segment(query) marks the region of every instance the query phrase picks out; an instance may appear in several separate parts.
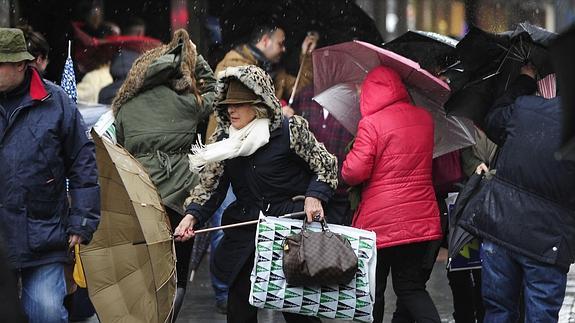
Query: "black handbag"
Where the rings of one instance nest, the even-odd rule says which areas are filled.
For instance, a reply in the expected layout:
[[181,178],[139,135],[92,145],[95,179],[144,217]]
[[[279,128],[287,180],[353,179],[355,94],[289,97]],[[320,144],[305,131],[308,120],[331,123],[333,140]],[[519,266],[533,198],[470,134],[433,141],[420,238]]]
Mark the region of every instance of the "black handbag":
[[322,228],[322,232],[315,232],[308,230],[305,218],[304,223],[300,233],[286,237],[283,244],[283,270],[287,283],[296,286],[321,286],[341,284],[347,284],[354,278],[358,268],[358,259],[349,242],[346,238],[329,230],[324,220],[321,221]]

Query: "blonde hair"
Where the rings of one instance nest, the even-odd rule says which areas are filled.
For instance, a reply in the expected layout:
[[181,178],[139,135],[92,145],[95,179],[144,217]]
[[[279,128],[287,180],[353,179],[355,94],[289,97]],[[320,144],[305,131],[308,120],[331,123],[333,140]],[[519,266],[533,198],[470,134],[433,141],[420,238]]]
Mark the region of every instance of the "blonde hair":
[[260,119],[269,118],[269,116],[268,109],[264,106],[257,104],[259,105],[253,105],[252,107],[254,110],[256,114],[256,119]]

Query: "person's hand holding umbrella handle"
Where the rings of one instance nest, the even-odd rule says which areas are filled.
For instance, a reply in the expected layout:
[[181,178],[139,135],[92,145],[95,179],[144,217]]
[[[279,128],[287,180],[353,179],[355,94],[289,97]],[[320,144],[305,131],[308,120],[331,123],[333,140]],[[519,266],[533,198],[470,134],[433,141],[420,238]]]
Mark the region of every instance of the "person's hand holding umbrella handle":
[[482,175],[480,174],[485,173],[489,172],[489,169],[485,163],[482,163],[478,165],[475,172],[477,173],[475,174]]
[[309,222],[316,221],[320,221],[324,218],[324,214],[322,204],[320,200],[316,198],[312,197],[306,197],[304,203],[304,210],[306,214],[307,220]]
[[194,226],[197,224],[197,220],[194,216],[190,214],[186,214],[180,222],[174,231],[174,237],[176,241],[186,241],[195,236]]
[[311,53],[316,47],[319,39],[319,33],[315,31],[309,31],[304,39],[302,43],[302,52],[300,52],[304,55]]
[[82,238],[80,235],[76,234],[71,234],[73,235],[70,235],[68,240],[69,246],[70,249],[74,248],[75,245],[79,245],[81,244],[83,239]]
[[526,64],[522,66],[520,70],[520,74],[526,75],[534,79],[536,79],[537,71],[534,65],[529,62],[526,63]]

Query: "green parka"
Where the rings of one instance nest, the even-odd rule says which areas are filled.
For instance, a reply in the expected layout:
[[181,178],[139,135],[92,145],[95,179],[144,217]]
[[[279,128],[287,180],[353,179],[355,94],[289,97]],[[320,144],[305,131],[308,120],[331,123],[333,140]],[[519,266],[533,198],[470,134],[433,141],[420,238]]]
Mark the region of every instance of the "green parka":
[[164,205],[183,215],[183,203],[190,191],[199,181],[198,175],[190,170],[188,156],[192,146],[196,141],[196,129],[199,122],[208,117],[213,110],[216,80],[210,67],[202,57],[197,55],[186,34],[182,37],[176,33],[171,43],[146,53],[135,62],[126,81],[113,102],[118,143],[128,150],[147,170],[162,198]]

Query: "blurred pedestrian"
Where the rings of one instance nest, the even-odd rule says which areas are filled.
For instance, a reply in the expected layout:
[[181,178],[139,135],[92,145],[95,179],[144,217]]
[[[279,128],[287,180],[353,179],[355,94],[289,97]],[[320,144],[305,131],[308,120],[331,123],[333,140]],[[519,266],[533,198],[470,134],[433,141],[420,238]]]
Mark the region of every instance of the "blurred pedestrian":
[[[60,87],[42,79],[36,69],[29,67],[28,62],[34,60],[34,56],[27,52],[23,31],[18,29],[0,28],[0,165],[0,241],[5,242],[8,264],[21,281],[21,301],[30,322],[68,322],[68,315],[63,305],[66,288],[64,266],[72,260],[69,249],[80,243],[88,244],[99,222],[100,198],[94,146],[86,130],[81,116],[74,103]],[[66,192],[66,178],[69,183],[69,193]]]
[[[292,92],[296,79],[294,76],[290,75],[282,68],[278,64],[286,50],[285,45],[285,32],[281,27],[274,25],[262,25],[254,27],[249,43],[240,45],[228,52],[216,68],[216,74],[228,67],[250,65],[255,65],[261,68],[271,76],[274,82],[275,94],[279,100],[285,100],[285,106]],[[307,36],[302,43],[300,59],[303,64],[300,79],[297,86],[299,90],[312,82],[311,53],[316,46],[318,40],[316,36]],[[216,123],[215,117],[211,117],[206,134],[209,138],[215,129]],[[290,107],[285,107],[284,112],[287,116],[293,115],[293,109]]]
[[346,155],[346,149],[353,139],[353,135],[323,107],[313,100],[314,94],[312,83],[302,89],[296,96],[292,106],[296,113],[306,119],[309,124],[309,128],[320,143],[324,144],[327,150],[338,158],[338,186],[326,210],[326,219],[328,222],[342,225],[350,225],[353,215],[348,195],[349,186],[341,179],[341,173],[342,163]]
[[26,40],[28,51],[35,59],[29,62],[29,66],[35,67],[42,76],[49,62],[48,56],[50,49],[49,44],[45,38],[41,33],[35,31],[29,26],[22,26],[18,28],[20,28],[23,32]]
[[[376,291],[374,309],[374,322],[382,322],[384,314],[384,295],[388,276],[391,271],[394,290],[400,303],[416,322],[440,322],[439,315],[425,287],[428,275],[425,265],[430,243],[442,238],[439,214],[432,182],[432,162],[434,138],[434,128],[432,116],[424,109],[410,104],[408,93],[398,74],[388,67],[380,66],[368,73],[361,90],[360,107],[362,115],[354,144],[343,164],[342,177],[350,185],[362,185],[361,201],[352,223],[354,227],[376,232],[378,252],[376,275]],[[393,322],[399,319],[394,316]]]
[[[271,77],[256,66],[227,67],[219,76],[216,99],[216,109],[219,123],[214,136],[218,140],[213,144],[198,148],[190,158],[191,166],[200,170],[201,182],[191,193],[186,213],[175,232],[184,241],[194,235],[194,229],[205,223],[223,201],[230,183],[237,198],[226,210],[221,223],[228,224],[258,219],[260,212],[267,216],[278,215],[305,210],[308,220],[324,218],[323,204],[328,202],[337,184],[337,160],[314,137],[303,118],[296,116],[289,118],[283,117],[279,101],[275,96]],[[229,285],[228,308],[227,314],[228,322],[257,322],[257,309],[249,304],[250,276],[253,266],[255,246],[254,240],[256,225],[227,229],[215,253],[213,269],[215,275]],[[317,318],[283,312],[286,322],[317,322]],[[305,202],[293,201],[292,197],[305,194]]]
[[103,38],[113,33],[109,25],[106,24],[104,20],[104,13],[102,8],[98,6],[93,6],[85,13],[84,20],[81,26],[81,29],[90,36],[97,38]]
[[478,205],[471,216],[463,215],[461,224],[484,239],[481,250],[482,266],[482,291],[485,310],[485,322],[515,322],[519,314],[519,298],[522,290],[525,303],[525,321],[530,322],[556,322],[565,294],[567,275],[570,265],[575,259],[575,161],[558,161],[553,157],[561,144],[562,114],[559,97],[549,99],[534,95],[539,87],[535,79],[537,72],[531,64],[521,67],[521,74],[489,112],[486,118],[486,134],[500,149],[495,166],[496,174],[482,190]]
[[140,55],[139,53],[128,50],[123,50],[113,57],[109,72],[113,80],[112,83],[105,86],[99,91],[98,98],[98,103],[102,104],[111,105],[114,98],[127,77],[130,70],[133,64]]
[[[114,80],[110,70],[111,58],[109,54],[101,50],[100,51],[96,50],[92,54],[89,61],[90,69],[81,79],[81,81],[77,84],[78,102],[89,105],[98,104],[100,91],[105,87],[111,84]],[[120,31],[119,27],[112,23],[108,23],[109,26],[113,26],[118,29],[111,28],[106,28],[103,35],[104,37],[116,35],[119,35]],[[81,60],[78,60],[79,65]]]
[[146,24],[144,20],[138,17],[131,17],[127,19],[127,22],[124,27],[124,31],[123,35],[130,36],[145,36],[146,34]]
[[[146,169],[159,192],[173,228],[179,223],[184,214],[184,200],[199,181],[198,175],[190,170],[188,158],[192,146],[196,141],[196,126],[212,112],[215,84],[213,72],[202,57],[196,53],[196,49],[185,30],[181,29],[175,32],[170,43],[149,51],[136,60],[112,104],[115,116],[117,142],[130,152]],[[193,242],[176,242],[176,266],[178,279],[174,315],[174,322],[182,305],[187,286],[189,265]]]
[[114,82],[110,70],[110,60],[105,56],[94,56],[92,61],[96,67],[85,75],[77,85],[78,103],[89,104],[98,104],[98,97],[101,89]]
[[[118,53],[112,58],[109,71],[113,81],[112,83],[105,86],[101,89],[98,95],[98,103],[103,104],[110,105],[118,91],[127,77],[128,73],[136,59],[142,54],[132,49],[120,47]],[[146,28],[145,22],[141,19],[137,17],[132,17],[128,19],[124,29],[124,35],[127,36],[139,36],[137,37],[145,36]]]

